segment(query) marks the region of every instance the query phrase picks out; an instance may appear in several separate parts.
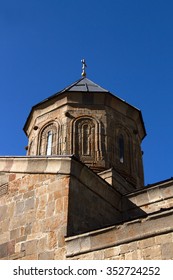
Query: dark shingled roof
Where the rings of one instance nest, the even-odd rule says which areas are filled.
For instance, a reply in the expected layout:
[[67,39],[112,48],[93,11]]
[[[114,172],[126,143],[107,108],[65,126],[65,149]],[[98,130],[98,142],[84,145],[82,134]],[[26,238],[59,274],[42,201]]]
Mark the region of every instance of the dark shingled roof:
[[67,91],[71,91],[76,92],[76,91],[85,92],[107,92],[109,91],[101,87],[87,78],[85,77],[83,78],[82,78],[68,87],[67,87],[63,90],[61,92]]

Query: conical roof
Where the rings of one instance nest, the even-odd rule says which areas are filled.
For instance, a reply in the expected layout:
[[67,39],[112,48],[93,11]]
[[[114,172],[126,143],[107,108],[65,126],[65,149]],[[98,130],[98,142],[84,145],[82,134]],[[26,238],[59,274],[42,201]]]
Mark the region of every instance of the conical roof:
[[29,120],[32,114],[35,109],[39,108],[40,105],[45,104],[46,104],[47,101],[52,100],[58,96],[62,94],[70,92],[69,93],[69,94],[74,92],[86,92],[95,93],[93,92],[102,93],[108,93],[108,96],[111,96],[122,102],[128,106],[139,112],[140,116],[143,126],[144,131],[144,135],[146,135],[145,129],[142,117],[140,110],[129,104],[120,98],[114,95],[109,91],[103,88],[97,84],[85,77],[82,77],[82,78],[78,80],[69,86],[56,93],[37,104],[33,106],[30,112],[23,129],[24,129],[25,133],[26,133],[27,126],[29,122]]
[[105,89],[100,86],[92,81],[85,77],[82,78],[76,82],[66,88],[62,91],[61,92],[69,91],[74,92],[78,91],[83,92],[107,92],[109,91]]

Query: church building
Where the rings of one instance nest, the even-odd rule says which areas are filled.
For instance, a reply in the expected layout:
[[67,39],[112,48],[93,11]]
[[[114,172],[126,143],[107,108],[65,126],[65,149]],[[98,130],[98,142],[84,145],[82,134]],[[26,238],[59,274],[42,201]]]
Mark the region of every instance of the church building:
[[53,95],[33,106],[24,126],[24,131],[28,138],[27,156],[0,157],[0,259],[50,260],[55,259],[102,259],[107,260],[111,259],[122,260],[173,259],[173,178],[145,187],[144,182],[144,177],[141,145],[146,133],[141,111],[110,92],[86,77],[85,69],[86,65],[82,59],[83,67],[82,78]]

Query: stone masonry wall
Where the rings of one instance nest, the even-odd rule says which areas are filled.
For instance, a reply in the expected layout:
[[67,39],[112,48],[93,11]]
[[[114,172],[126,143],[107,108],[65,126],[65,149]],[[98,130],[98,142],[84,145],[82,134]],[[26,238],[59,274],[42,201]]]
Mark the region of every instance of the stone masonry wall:
[[156,260],[154,259],[162,260],[173,259],[173,227],[172,223],[173,213],[173,209],[155,214],[150,215],[146,218],[143,218],[115,226],[92,232],[78,236],[69,238],[66,238],[67,254],[67,259],[77,259],[81,260],[86,259],[104,259],[127,260]]
[[66,251],[65,236],[70,236],[104,227],[121,221],[121,195],[111,186],[83,164],[73,157],[67,156],[59,156],[55,157],[13,157],[0,158],[0,259],[66,259]]
[[16,174],[9,174],[8,194],[0,197],[0,259],[65,259],[64,236],[66,234],[67,214],[68,195],[69,177],[61,175],[39,174],[25,175],[27,174],[20,174],[20,178],[16,178]]
[[173,258],[173,233],[169,233],[167,234],[149,238],[142,240],[131,242],[117,246],[108,248],[109,249],[104,249],[96,251],[91,251],[91,252],[74,257],[73,257],[69,259],[88,260],[172,260]]

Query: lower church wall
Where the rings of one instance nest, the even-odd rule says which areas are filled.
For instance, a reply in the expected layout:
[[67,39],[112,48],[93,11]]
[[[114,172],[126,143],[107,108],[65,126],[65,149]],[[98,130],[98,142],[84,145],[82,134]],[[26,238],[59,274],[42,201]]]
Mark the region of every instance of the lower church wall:
[[64,258],[65,245],[64,242],[64,236],[66,233],[67,215],[68,193],[69,180],[68,176],[44,174],[31,174],[33,175],[20,174],[22,178],[15,179],[16,174],[10,174],[10,177],[14,179],[8,183],[8,194],[1,197],[0,202],[0,259],[43,259]]
[[85,259],[92,260],[102,259],[107,260],[111,259],[120,260],[152,260],[156,259],[160,260],[173,259],[173,226],[172,222],[173,216],[173,210],[169,210],[147,216],[149,217],[139,219],[119,225],[81,235],[79,236],[66,238],[67,256],[68,259],[76,259],[81,260]]
[[[173,259],[173,210],[172,197],[173,193],[172,180],[164,183],[123,196],[102,179],[73,157],[67,157],[37,158],[0,158],[0,259],[48,259],[118,259]],[[123,214],[122,210],[126,211],[127,215]],[[125,217],[124,222],[120,218]]]
[[0,158],[0,196],[0,259],[66,259],[66,253],[65,236],[100,228],[113,223],[121,217],[121,196],[110,186],[88,168],[75,159],[67,156],[68,157],[42,157],[34,158],[30,157]]
[[110,248],[93,251],[73,257],[67,259],[84,260],[168,260],[173,259],[173,233],[167,233],[169,234],[165,234],[154,237],[148,238],[142,240],[131,242],[124,244],[110,247]]

